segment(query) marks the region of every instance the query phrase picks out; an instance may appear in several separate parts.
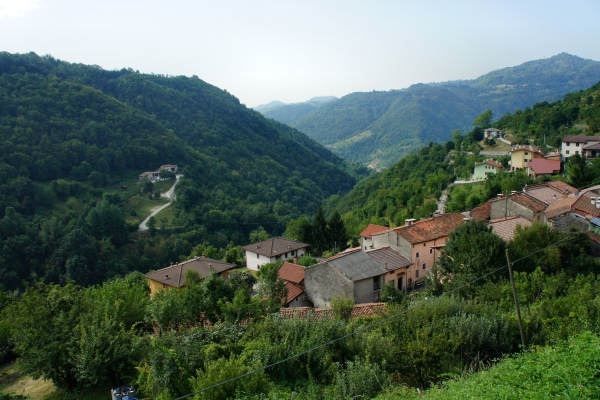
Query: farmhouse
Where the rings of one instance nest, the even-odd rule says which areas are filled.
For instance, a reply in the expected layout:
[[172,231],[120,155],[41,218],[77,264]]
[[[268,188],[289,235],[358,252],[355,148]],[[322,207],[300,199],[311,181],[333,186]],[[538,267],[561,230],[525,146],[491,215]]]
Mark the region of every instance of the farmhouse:
[[256,243],[247,245],[242,247],[245,252],[246,264],[248,269],[258,271],[262,265],[269,263],[275,262],[282,259],[298,258],[305,254],[309,246],[308,244],[280,237],[275,237]]
[[573,155],[579,155],[588,158],[596,158],[600,153],[600,136],[566,136],[562,138],[561,147],[561,156],[563,160]]

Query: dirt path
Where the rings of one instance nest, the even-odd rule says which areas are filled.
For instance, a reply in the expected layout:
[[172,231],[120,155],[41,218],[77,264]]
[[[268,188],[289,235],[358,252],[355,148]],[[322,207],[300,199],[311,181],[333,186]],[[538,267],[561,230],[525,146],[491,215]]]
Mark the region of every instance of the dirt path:
[[174,190],[180,179],[184,175],[176,175],[176,180],[172,186],[165,192],[161,193],[161,197],[169,199],[168,203],[152,208],[150,213],[140,224],[138,230],[143,231],[149,230],[147,224],[150,219],[172,204],[175,198]]

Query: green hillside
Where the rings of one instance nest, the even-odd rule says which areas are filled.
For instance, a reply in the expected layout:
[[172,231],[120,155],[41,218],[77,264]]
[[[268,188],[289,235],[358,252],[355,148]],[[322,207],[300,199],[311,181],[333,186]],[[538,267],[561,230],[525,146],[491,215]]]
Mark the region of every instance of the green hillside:
[[[285,121],[330,148],[348,160],[388,167],[404,155],[432,141],[441,142],[448,140],[453,129],[470,130],[473,119],[487,109],[491,109],[496,118],[520,108],[524,108],[543,101],[555,101],[568,93],[587,88],[600,81],[600,63],[562,53],[550,58],[528,62],[515,67],[506,68],[491,72],[476,79],[430,84],[418,84],[402,90],[393,90],[386,92],[373,92],[353,93],[325,105],[295,120]],[[265,113],[270,117],[277,118],[274,114]]]
[[[264,117],[240,104],[235,97],[197,78],[173,77],[141,74],[131,70],[105,71],[97,67],[67,63],[33,54],[19,55],[0,53],[0,177],[0,236],[2,240],[0,255],[0,281],[7,287],[18,287],[22,281],[38,277],[61,281],[66,276],[81,283],[98,282],[107,276],[133,269],[145,270],[188,256],[193,246],[203,242],[218,247],[246,243],[250,232],[260,226],[275,235],[282,232],[289,218],[314,212],[318,204],[331,195],[349,191],[360,173],[344,161],[298,131]],[[165,163],[179,164],[185,176],[177,188],[178,200],[171,211],[173,230],[166,230],[157,236],[131,237],[137,226],[124,223],[135,210],[130,200],[134,195],[137,175]],[[140,209],[149,207],[138,201]],[[118,190],[125,183],[128,190]]]
[[267,117],[281,122],[286,124],[290,124],[306,115],[307,114],[328,103],[337,100],[337,98],[332,96],[324,96],[322,97],[316,97],[304,102],[286,104],[278,101],[274,101],[264,105],[257,106],[254,109]]

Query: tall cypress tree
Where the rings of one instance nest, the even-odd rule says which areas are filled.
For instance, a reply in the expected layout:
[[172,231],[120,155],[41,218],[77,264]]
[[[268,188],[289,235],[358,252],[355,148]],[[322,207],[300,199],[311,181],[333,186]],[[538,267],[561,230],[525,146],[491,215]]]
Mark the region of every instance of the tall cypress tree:
[[312,228],[312,244],[314,249],[318,251],[323,251],[329,249],[328,235],[328,231],[327,222],[324,216],[323,209],[319,207],[313,219]]
[[343,250],[345,247],[349,238],[343,221],[341,216],[339,212],[335,210],[328,222],[328,230],[327,228],[329,248],[333,248],[334,251]]

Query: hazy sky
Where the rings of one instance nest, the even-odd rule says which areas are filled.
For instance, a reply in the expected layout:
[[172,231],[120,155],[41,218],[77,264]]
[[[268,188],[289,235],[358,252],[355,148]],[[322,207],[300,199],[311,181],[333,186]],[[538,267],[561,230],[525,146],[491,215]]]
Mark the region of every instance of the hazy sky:
[[600,1],[505,1],[425,1],[308,1],[263,1],[253,0],[241,1],[65,0],[0,0],[0,51],[45,53],[66,61],[100,65],[107,70],[128,67],[144,72],[174,75],[194,75],[235,95],[249,107],[274,100],[301,101],[317,95],[342,95],[355,91],[385,90],[406,87],[414,83],[473,78],[495,69],[553,55],[563,51],[583,57],[600,60]]

